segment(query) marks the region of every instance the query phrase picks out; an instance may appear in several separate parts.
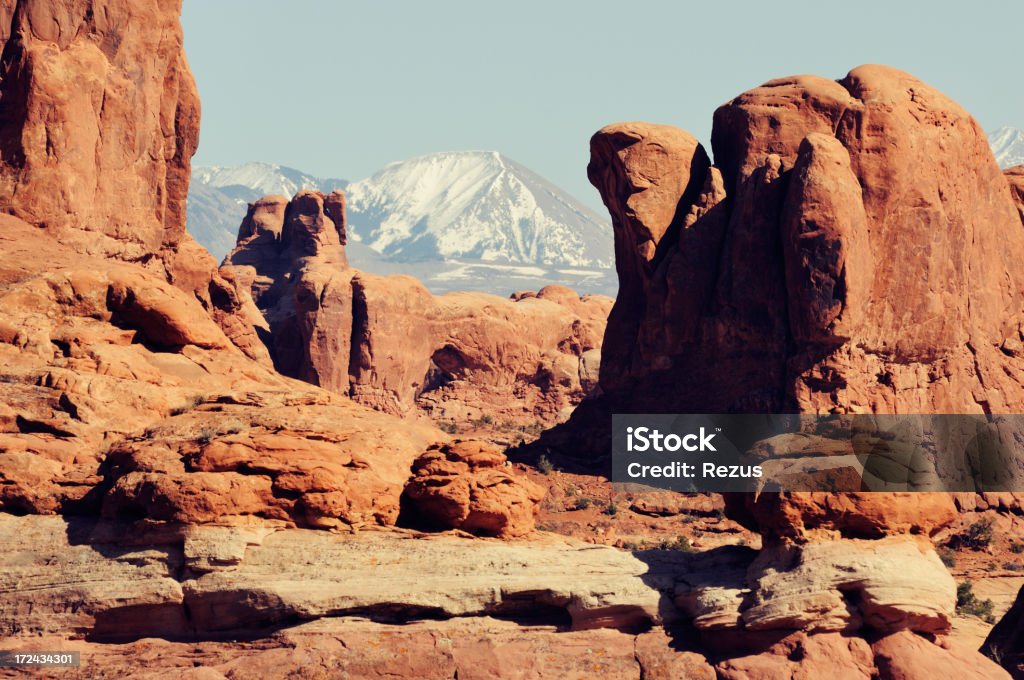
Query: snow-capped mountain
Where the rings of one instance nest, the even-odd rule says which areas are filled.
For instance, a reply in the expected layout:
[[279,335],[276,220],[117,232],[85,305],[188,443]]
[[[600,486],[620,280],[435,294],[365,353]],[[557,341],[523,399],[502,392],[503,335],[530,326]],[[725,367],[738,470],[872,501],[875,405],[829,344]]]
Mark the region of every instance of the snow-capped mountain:
[[301,189],[312,189],[328,192],[336,188],[343,188],[348,184],[347,180],[331,178],[319,178],[285,166],[261,162],[251,162],[236,166],[211,166],[193,168],[192,181],[207,186],[218,188],[230,193],[235,189],[254,193],[257,198],[274,194],[284,195],[290,198]]
[[567,285],[579,291],[614,294],[617,284],[613,263],[613,241],[610,222],[525,167],[494,152],[448,152],[393,163],[366,179],[349,184],[343,180],[321,179],[290,168],[261,162],[229,167],[195,167],[188,200],[188,229],[193,236],[220,260],[233,248],[238,228],[246,212],[247,203],[271,193],[291,196],[302,187],[327,191],[344,187],[347,197],[349,225],[349,259],[353,266],[378,274],[406,273],[417,277],[432,291],[480,290],[504,294],[520,289],[535,289],[552,282]]
[[1001,168],[1006,168],[1024,164],[1024,130],[1008,127],[1002,127],[988,134],[991,147]]
[[346,190],[350,229],[358,240],[389,259],[407,262],[460,259],[512,264],[596,268],[613,267],[612,238],[609,222],[527,168],[493,151],[437,153],[391,164],[369,178],[350,184]]
[[187,227],[190,233],[220,261],[235,245],[238,228],[247,211],[247,204],[267,195],[278,194],[291,197],[301,189],[312,189],[326,192],[345,187],[348,183],[345,179],[319,178],[285,166],[260,162],[251,162],[236,166],[214,166],[193,168],[187,205]]

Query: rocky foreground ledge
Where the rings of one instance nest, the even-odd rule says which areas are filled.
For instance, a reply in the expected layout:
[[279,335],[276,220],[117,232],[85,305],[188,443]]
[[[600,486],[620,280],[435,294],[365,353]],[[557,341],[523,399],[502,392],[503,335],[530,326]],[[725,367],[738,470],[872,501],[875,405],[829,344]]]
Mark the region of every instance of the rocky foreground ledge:
[[[195,525],[86,518],[0,515],[0,630],[7,648],[81,650],[86,660],[77,677],[113,677],[146,662],[153,678],[184,668],[192,677],[317,676],[383,677],[406,673],[424,677],[574,677],[788,677],[791,672],[813,673],[838,663],[852,677],[922,677],[897,672],[935,663],[964,672],[960,677],[1003,678],[1006,674],[990,660],[945,638],[953,614],[955,585],[928,541],[898,531],[881,539],[818,538],[803,545],[777,543],[759,551],[735,545],[696,554],[662,550],[626,552],[549,534],[509,541],[389,529],[349,533],[296,529],[256,521],[246,526]],[[524,654],[531,658],[513,673],[504,665]]]

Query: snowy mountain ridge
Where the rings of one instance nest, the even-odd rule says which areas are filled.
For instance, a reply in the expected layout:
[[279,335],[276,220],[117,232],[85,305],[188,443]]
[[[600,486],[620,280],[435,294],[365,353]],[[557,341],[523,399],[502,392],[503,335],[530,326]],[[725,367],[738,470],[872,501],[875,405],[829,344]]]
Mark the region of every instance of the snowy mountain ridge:
[[390,164],[367,179],[352,183],[346,189],[350,228],[358,240],[388,258],[403,261],[462,258],[488,262],[606,268],[613,266],[611,229],[608,221],[524,166],[493,151],[440,152]]
[[1005,168],[1024,164],[1024,130],[1010,127],[1001,127],[988,134],[990,146],[1000,167]]
[[301,189],[310,189],[328,192],[336,188],[344,188],[347,184],[347,180],[318,178],[289,167],[265,162],[251,162],[234,166],[210,166],[193,168],[192,182],[221,189],[243,188],[258,194],[257,198],[268,195],[277,194],[284,195],[290,198]]

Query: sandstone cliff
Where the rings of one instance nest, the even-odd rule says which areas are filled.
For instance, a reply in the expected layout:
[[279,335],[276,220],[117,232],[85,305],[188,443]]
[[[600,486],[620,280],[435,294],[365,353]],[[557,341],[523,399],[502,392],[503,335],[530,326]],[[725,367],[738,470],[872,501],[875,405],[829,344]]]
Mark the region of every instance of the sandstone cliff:
[[185,208],[192,158],[198,144],[200,107],[195,84],[184,54],[179,19],[181,0],[150,0],[136,3],[83,0],[55,3],[50,0],[5,0],[0,16],[0,210],[36,226],[76,252],[134,262],[195,296],[236,344],[252,358],[269,364],[269,357],[252,324],[258,316],[245,286],[218,272],[215,260],[185,232]]
[[51,0],[6,0],[2,13],[3,63],[0,78],[0,150],[0,209],[44,228],[62,241],[89,252],[136,261],[175,248],[185,237],[185,207],[191,158],[198,144],[200,108],[197,91],[182,48],[182,33],[178,18],[181,0],[153,0],[137,3],[73,0],[56,6]]

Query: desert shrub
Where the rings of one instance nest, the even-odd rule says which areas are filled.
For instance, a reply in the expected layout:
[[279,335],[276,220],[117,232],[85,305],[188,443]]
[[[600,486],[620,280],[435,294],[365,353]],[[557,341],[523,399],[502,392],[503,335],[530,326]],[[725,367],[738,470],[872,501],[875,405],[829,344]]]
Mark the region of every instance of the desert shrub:
[[449,434],[458,434],[458,429],[457,425],[453,422],[443,422],[439,424],[439,428],[443,431]]
[[690,553],[696,552],[696,549],[692,545],[690,539],[686,536],[681,535],[672,540],[666,539],[661,541],[657,547],[662,550],[672,550]]
[[1011,561],[1004,563],[1003,567],[1007,570],[1017,572],[1024,571],[1024,563]]
[[537,464],[537,468],[540,473],[547,475],[554,471],[554,466],[552,462],[548,459],[546,455],[541,455],[538,459]]
[[183,414],[197,407],[197,406],[205,402],[205,397],[201,395],[194,395],[187,398],[183,404],[171,410],[169,415],[174,416]]
[[948,547],[943,547],[938,550],[938,554],[943,564],[948,568],[952,568],[956,566],[957,560],[955,551]]
[[239,421],[233,421],[224,428],[224,434],[239,434],[245,430],[245,425]]
[[610,516],[614,516],[618,514],[619,509],[617,505],[614,501],[612,501],[604,508],[603,513]]
[[587,510],[592,504],[592,500],[588,497],[581,497],[576,500],[575,507],[576,510]]
[[195,431],[194,438],[199,444],[204,445],[210,442],[220,434],[218,428],[211,426],[204,426]]
[[968,526],[965,530],[954,536],[948,541],[948,545],[955,548],[964,548],[972,550],[984,550],[991,544],[994,538],[993,526],[994,520],[990,518],[986,518],[977,521]]
[[535,421],[534,423],[520,426],[519,430],[527,435],[538,436],[543,432],[545,428],[543,423],[540,421]]
[[956,610],[958,614],[977,617],[989,623],[995,623],[994,608],[994,604],[991,599],[981,600],[973,591],[973,585],[969,582],[958,583],[957,592],[957,599]]
[[1024,554],[1024,544],[1015,542],[1010,545],[1009,549],[1011,553],[1016,554]]

